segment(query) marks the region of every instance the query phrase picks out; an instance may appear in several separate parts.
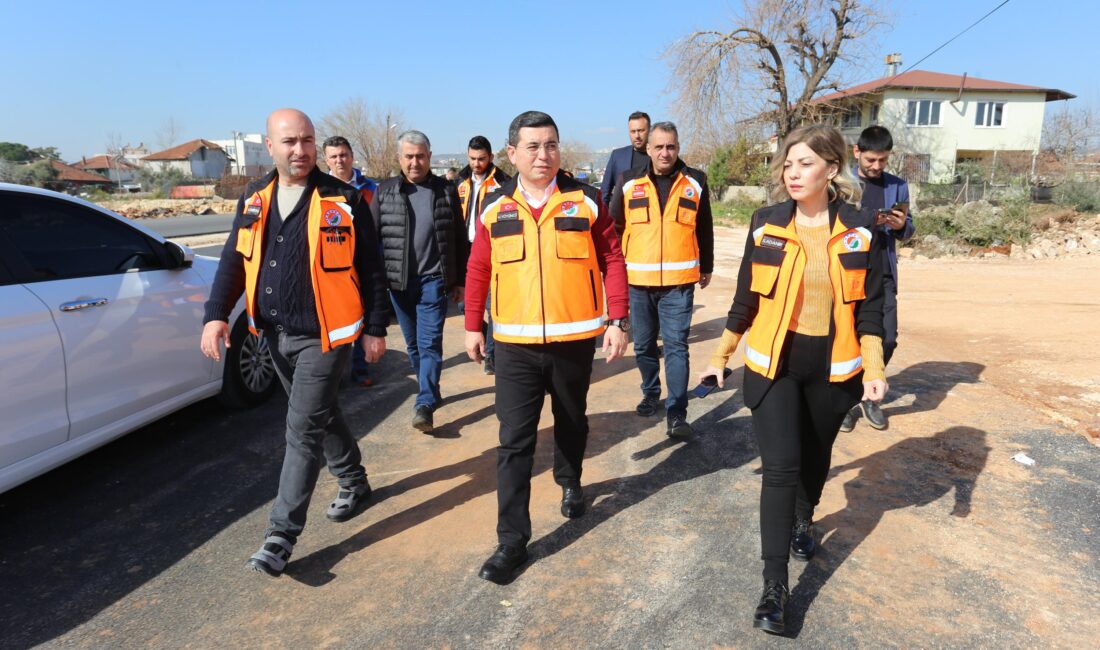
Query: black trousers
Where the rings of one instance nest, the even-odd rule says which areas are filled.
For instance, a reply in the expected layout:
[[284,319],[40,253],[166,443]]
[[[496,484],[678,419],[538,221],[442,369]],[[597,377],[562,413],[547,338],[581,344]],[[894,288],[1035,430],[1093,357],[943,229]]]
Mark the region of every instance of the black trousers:
[[497,341],[495,354],[496,412],[500,424],[497,469],[498,522],[497,531],[499,543],[519,547],[525,546],[531,537],[531,522],[529,513],[530,487],[539,420],[545,396],[549,392],[553,412],[555,449],[553,475],[558,485],[579,485],[588,431],[586,408],[595,348],[593,338],[577,341],[542,344],[515,344]]
[[[858,401],[856,385],[845,387],[851,390],[839,390],[828,382],[830,355],[827,338],[790,333],[784,348],[776,378],[752,414],[753,426],[763,465],[763,476],[760,504],[761,545],[765,579],[787,580],[791,530],[796,512],[802,518],[810,518],[818,502],[830,468],[832,447],[846,412]],[[862,384],[862,373],[844,383]]]

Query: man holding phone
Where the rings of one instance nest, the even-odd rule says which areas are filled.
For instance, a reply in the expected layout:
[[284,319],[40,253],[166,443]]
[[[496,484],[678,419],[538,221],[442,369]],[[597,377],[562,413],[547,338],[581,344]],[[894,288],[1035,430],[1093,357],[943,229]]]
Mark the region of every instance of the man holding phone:
[[[884,237],[884,287],[885,297],[883,308],[885,335],[883,341],[884,362],[888,364],[897,345],[898,328],[897,313],[897,262],[896,243],[908,240],[916,232],[910,209],[908,181],[886,172],[893,146],[892,136],[886,128],[875,125],[864,129],[853,149],[853,156],[857,163],[856,173],[863,186],[862,207],[877,210],[875,225]],[[851,431],[861,411],[873,428],[884,429],[888,426],[888,419],[877,403],[865,400],[846,415],[840,431]]]

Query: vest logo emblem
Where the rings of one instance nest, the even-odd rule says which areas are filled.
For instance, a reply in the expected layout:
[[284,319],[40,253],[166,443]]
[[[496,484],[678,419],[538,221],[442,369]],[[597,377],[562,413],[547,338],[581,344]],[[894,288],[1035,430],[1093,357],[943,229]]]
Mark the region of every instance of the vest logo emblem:
[[463,197],[465,197],[468,191],[468,189],[467,185],[463,184],[458,187],[458,194]]
[[578,210],[576,204],[572,201],[564,201],[561,206],[563,214],[569,217],[577,216]]
[[684,196],[687,198],[694,198],[695,194],[695,192],[693,188],[689,186],[685,188],[684,192]]
[[765,235],[761,237],[760,246],[766,248],[781,250],[785,247],[785,240],[769,235]]
[[633,188],[632,194],[632,198],[640,198],[645,197],[646,193],[646,189],[645,184],[635,184]]
[[843,246],[850,251],[858,251],[861,247],[861,241],[859,235],[854,232],[848,232],[843,239]]
[[334,208],[326,211],[323,216],[325,223],[329,226],[334,227],[340,224],[342,216],[339,210]]
[[250,204],[246,209],[244,213],[248,216],[257,216],[261,214],[262,208],[262,198],[258,195],[255,194]]

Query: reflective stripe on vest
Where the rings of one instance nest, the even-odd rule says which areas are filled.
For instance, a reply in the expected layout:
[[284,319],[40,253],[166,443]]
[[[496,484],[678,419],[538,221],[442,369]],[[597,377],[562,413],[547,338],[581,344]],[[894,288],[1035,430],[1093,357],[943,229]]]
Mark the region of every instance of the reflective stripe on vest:
[[548,337],[553,336],[561,336],[586,333],[598,329],[603,325],[604,320],[602,316],[591,320],[568,323],[555,323],[539,325],[505,324],[493,321],[494,334],[498,334],[528,338],[541,338],[544,334]]
[[760,367],[768,369],[771,365],[771,357],[768,355],[758,351],[746,344],[744,347],[744,354],[746,359]]
[[699,262],[697,259],[684,262],[665,262],[653,264],[637,263],[627,262],[626,266],[627,270],[646,271],[687,270],[699,266]]
[[831,363],[830,370],[830,374],[834,376],[846,375],[854,372],[862,367],[862,357],[860,356],[847,361]]

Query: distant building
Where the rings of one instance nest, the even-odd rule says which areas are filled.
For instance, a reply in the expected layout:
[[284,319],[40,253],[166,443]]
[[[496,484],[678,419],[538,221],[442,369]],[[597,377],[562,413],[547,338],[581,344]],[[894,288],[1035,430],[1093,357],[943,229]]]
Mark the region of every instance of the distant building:
[[229,174],[256,177],[264,175],[274,167],[273,161],[267,149],[263,134],[245,134],[234,131],[234,138],[226,140],[210,140],[224,149],[229,159]]
[[51,182],[51,186],[70,191],[92,186],[96,186],[108,189],[113,182],[105,177],[64,163],[57,160],[51,160],[50,164],[57,172],[57,177]]
[[854,143],[862,129],[873,124],[882,125],[891,131],[895,145],[892,165],[911,181],[949,182],[954,179],[957,164],[967,162],[1013,161],[1027,170],[1038,155],[1046,102],[1070,99],[1075,96],[1061,90],[949,74],[917,70],[895,75],[901,55],[892,55],[886,59],[889,66],[885,77],[816,98],[812,102],[821,107],[821,117],[839,127],[849,143]]
[[141,160],[145,164],[156,164],[161,170],[176,169],[191,177],[201,179],[218,179],[225,175],[229,162],[226,152],[220,145],[206,139],[196,139],[165,150],[144,156]]
[[86,158],[72,165],[79,169],[98,174],[119,185],[133,185],[137,183],[137,175],[139,170],[137,166],[128,162],[124,157],[100,154],[90,158]]

